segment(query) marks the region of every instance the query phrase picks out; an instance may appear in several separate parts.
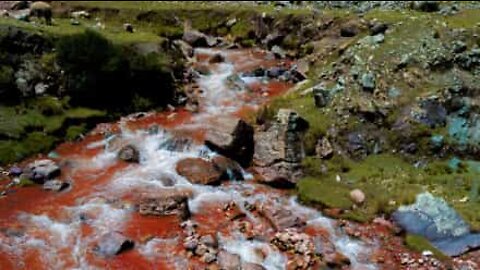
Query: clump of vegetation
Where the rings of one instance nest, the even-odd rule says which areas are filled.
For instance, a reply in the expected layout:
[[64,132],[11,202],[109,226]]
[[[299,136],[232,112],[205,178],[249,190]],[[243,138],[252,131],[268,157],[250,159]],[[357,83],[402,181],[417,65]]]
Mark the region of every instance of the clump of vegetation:
[[87,30],[83,33],[77,34],[59,39],[57,56],[58,62],[65,71],[66,75],[66,87],[71,98],[72,105],[90,106],[114,109],[128,108],[135,95],[151,100],[151,107],[166,105],[173,100],[175,89],[170,59],[165,53],[157,52],[143,54],[133,49],[113,44],[99,33],[92,30]]
[[428,240],[423,237],[418,235],[408,234],[405,239],[405,243],[408,248],[416,252],[431,251],[436,258],[441,260],[445,260],[449,259],[449,257],[433,246]]

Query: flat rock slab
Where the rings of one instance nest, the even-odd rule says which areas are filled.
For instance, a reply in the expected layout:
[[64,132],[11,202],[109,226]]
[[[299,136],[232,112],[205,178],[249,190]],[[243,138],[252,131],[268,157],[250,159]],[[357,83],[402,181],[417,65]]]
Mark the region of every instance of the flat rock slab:
[[471,233],[468,225],[443,199],[435,197],[429,193],[423,193],[418,195],[415,203],[408,206],[402,206],[393,214],[393,218],[399,226],[409,233],[422,236],[429,240],[431,244],[448,256],[458,256],[470,250],[475,249],[480,247],[480,234]]

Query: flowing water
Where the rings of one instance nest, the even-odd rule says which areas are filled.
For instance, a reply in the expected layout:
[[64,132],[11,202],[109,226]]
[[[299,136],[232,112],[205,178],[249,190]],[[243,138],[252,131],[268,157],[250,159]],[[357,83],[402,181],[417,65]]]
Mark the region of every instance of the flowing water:
[[[186,190],[194,195],[188,204],[192,213],[191,219],[198,224],[198,230],[203,233],[216,233],[220,248],[239,255],[243,261],[260,264],[267,269],[286,269],[288,255],[276,248],[268,242],[275,232],[264,220],[244,209],[245,201],[251,204],[266,203],[274,207],[288,209],[308,222],[303,231],[314,237],[320,235],[332,242],[338,251],[349,257],[352,269],[374,269],[375,265],[369,264],[369,256],[374,248],[374,243],[364,243],[347,237],[338,227],[335,221],[322,216],[320,212],[299,204],[295,198],[285,193],[253,182],[251,173],[244,171],[244,181],[227,181],[219,186],[194,185],[176,173],[175,166],[179,160],[189,157],[200,157],[208,159],[216,155],[201,144],[205,132],[210,128],[233,116],[244,116],[266,102],[272,97],[284,93],[292,84],[261,78],[241,78],[249,90],[232,87],[227,81],[230,76],[261,66],[288,65],[292,63],[272,60],[263,51],[237,50],[223,51],[211,49],[197,49],[196,56],[200,64],[207,64],[209,56],[219,52],[226,57],[226,62],[208,65],[210,74],[199,77],[196,82],[203,91],[200,100],[199,113],[193,113],[180,109],[170,112],[154,113],[125,117],[117,123],[100,125],[80,142],[62,144],[56,150],[59,156],[56,161],[62,164],[62,178],[71,180],[72,186],[69,190],[57,193],[47,192],[37,186],[18,188],[0,201],[0,269],[204,269],[205,265],[197,259],[188,257],[183,247],[183,235],[179,220],[175,217],[161,217],[141,216],[135,209],[135,201],[141,196],[174,190]],[[115,256],[106,258],[94,253],[94,248],[103,234],[114,231],[119,232],[136,242],[134,249]],[[252,223],[254,228],[262,237],[248,240],[225,215],[223,209],[229,202],[235,202],[246,215],[245,219]],[[134,144],[141,151],[140,164],[129,164],[117,160],[118,145]],[[165,185],[164,178],[173,179],[173,186]]]

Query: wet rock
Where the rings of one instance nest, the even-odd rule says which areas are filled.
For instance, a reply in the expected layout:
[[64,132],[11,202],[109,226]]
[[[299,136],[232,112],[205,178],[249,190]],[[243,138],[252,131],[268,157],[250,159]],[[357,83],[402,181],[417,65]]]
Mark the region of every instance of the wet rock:
[[367,72],[369,73],[364,73],[361,78],[361,85],[363,89],[363,90],[371,92],[374,90],[376,85],[375,76],[372,72]]
[[220,267],[220,269],[225,270],[238,270],[242,269],[241,266],[241,260],[239,255],[233,254],[223,250],[222,250],[218,253],[217,257],[217,261]]
[[243,262],[241,266],[241,269],[244,270],[267,270],[261,265],[247,262]]
[[235,119],[228,119],[220,124],[215,130],[211,130],[206,134],[205,145],[215,152],[232,159],[238,162],[242,167],[248,167],[252,160],[254,152],[254,128],[243,120]]
[[388,29],[388,25],[384,23],[377,23],[379,22],[372,24],[370,28],[370,35],[374,36],[380,34],[384,34],[387,29]]
[[48,180],[50,181],[46,181],[43,185],[43,189],[51,191],[55,191],[57,192],[62,191],[70,187],[70,183],[64,181],[56,180]]
[[439,1],[414,1],[412,5],[412,8],[419,11],[428,12],[435,12],[439,10]]
[[131,249],[134,247],[134,242],[126,237],[122,234],[118,232],[112,232],[102,235],[97,245],[94,249],[95,253],[102,256],[109,257],[116,255]]
[[177,163],[176,168],[177,173],[186,178],[191,182],[195,184],[212,185],[219,184],[222,178],[222,172],[219,171],[212,162],[199,158],[189,158],[181,160]]
[[23,174],[22,175],[27,178],[37,183],[42,184],[48,180],[53,179],[59,176],[61,172],[59,166],[52,160],[45,159],[43,160],[37,160],[27,165]]
[[358,205],[362,204],[365,200],[365,196],[364,192],[359,189],[355,189],[350,192],[350,198],[354,203]]
[[222,173],[221,179],[237,180],[244,180],[242,169],[240,165],[236,162],[228,158],[218,155],[220,156],[215,156],[212,160],[212,162],[217,170]]
[[271,205],[264,203],[259,210],[259,213],[268,220],[275,230],[280,231],[288,228],[297,227],[302,227],[305,223],[301,218],[297,216],[291,211],[287,209],[283,208],[279,206]]
[[415,204],[401,207],[393,214],[394,221],[402,228],[409,233],[422,236],[429,240],[431,244],[448,256],[458,256],[473,249],[480,247],[480,234],[470,232],[470,227],[443,199],[435,197],[429,193],[423,193],[418,195]]
[[328,159],[332,157],[334,152],[331,144],[327,138],[325,137],[324,137],[318,141],[316,145],[315,150],[317,157],[324,159]]
[[143,197],[138,204],[138,210],[141,215],[149,215],[160,216],[175,215],[184,220],[190,217],[190,213],[188,205],[188,199],[190,195],[186,192],[170,190],[166,190],[166,191],[159,194]]
[[190,30],[184,32],[182,39],[184,41],[190,45],[194,47],[208,47],[207,36],[204,34],[198,31],[194,30]]
[[222,54],[218,53],[216,54],[215,54],[209,59],[209,63],[213,64],[214,63],[221,63],[225,61],[225,57]]
[[119,151],[118,156],[119,159],[127,162],[138,163],[140,155],[139,152],[135,146],[131,145],[126,145],[128,146],[125,146]]

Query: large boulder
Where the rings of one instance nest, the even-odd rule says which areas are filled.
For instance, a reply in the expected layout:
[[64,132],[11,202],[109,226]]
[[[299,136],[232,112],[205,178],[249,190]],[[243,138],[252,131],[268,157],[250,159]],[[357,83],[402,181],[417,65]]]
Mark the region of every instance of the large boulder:
[[218,170],[213,162],[200,158],[187,158],[182,160],[177,163],[176,168],[177,173],[186,178],[191,182],[195,184],[212,185],[219,184],[222,178],[222,172]]
[[480,248],[480,234],[476,233],[471,233],[469,225],[463,220],[459,214],[446,203],[443,199],[434,197],[433,195],[427,192],[418,195],[415,204],[400,207],[393,215],[394,221],[402,228],[409,233],[422,236],[429,240],[435,247],[445,254],[451,256],[458,256],[470,250]]
[[94,248],[94,252],[101,256],[110,257],[131,249],[134,247],[134,242],[122,234],[118,232],[110,232],[101,236],[97,244]]
[[37,183],[42,184],[47,181],[59,176],[61,172],[60,168],[54,161],[47,159],[37,160],[27,165],[22,176],[27,178]]
[[286,180],[295,183],[301,176],[301,163],[305,154],[304,152],[303,139],[304,132],[308,129],[309,125],[307,121],[301,117],[294,111],[286,109],[280,109],[277,115],[276,120],[266,131],[260,131],[255,134],[255,148],[254,163],[258,170],[263,173],[265,182],[274,182],[278,180]]
[[254,130],[252,126],[240,119],[228,119],[218,125],[216,129],[207,132],[205,141],[205,145],[212,150],[220,154],[236,161],[243,167],[248,167],[252,160],[254,152]]
[[167,190],[164,192],[160,192],[159,194],[147,196],[143,197],[138,204],[138,209],[139,213],[143,215],[164,216],[175,215],[184,220],[190,217],[190,213],[188,205],[188,200],[190,195],[188,192],[171,190]]

